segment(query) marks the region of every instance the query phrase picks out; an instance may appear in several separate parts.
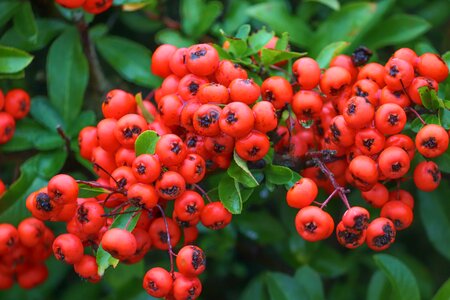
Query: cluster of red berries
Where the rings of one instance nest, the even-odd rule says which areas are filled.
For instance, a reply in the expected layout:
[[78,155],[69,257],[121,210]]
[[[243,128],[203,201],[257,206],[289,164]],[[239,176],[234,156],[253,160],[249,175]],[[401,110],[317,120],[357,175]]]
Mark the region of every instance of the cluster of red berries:
[[[388,248],[395,238],[396,231],[409,227],[413,220],[414,199],[409,192],[397,188],[390,192],[384,184],[388,182],[399,183],[405,180],[416,150],[425,158],[435,158],[447,150],[450,136],[442,126],[433,124],[424,125],[413,140],[402,132],[407,122],[408,112],[415,113],[414,117],[420,117],[412,106],[422,104],[418,88],[426,86],[437,91],[439,83],[448,76],[448,66],[438,55],[429,53],[419,56],[411,49],[403,48],[395,52],[386,64],[370,63],[361,67],[361,50],[367,54],[367,49],[362,48],[352,56],[340,55],[332,60],[329,68],[322,72],[316,61],[310,58],[300,58],[293,65],[293,72],[297,77],[297,83],[300,89],[293,97],[291,104],[296,117],[289,147],[293,155],[304,156],[311,149],[334,152],[329,163],[322,164],[318,159],[312,159],[317,164],[302,171],[303,177],[287,192],[287,202],[289,206],[300,209],[295,220],[297,231],[307,241],[317,241],[329,237],[335,228],[333,218],[322,209],[333,196],[338,195],[343,199],[348,209],[336,227],[337,241],[348,248],[354,248],[366,243],[370,249],[379,251]],[[432,161],[422,161],[414,168],[413,179],[418,189],[429,192],[437,188],[442,177],[437,164]],[[361,207],[350,207],[345,195],[347,183],[360,190],[364,199],[375,208],[381,208],[380,216],[370,221],[369,211]],[[320,186],[332,194],[320,207],[311,206],[317,195]],[[297,124],[314,119],[314,125],[307,130]],[[287,128],[279,128],[279,133],[288,132]],[[278,143],[289,143],[284,139]]]
[[55,0],[55,2],[62,6],[66,8],[73,9],[81,8],[87,12],[88,13],[95,14],[99,14],[107,10],[112,6],[113,2],[113,0]]
[[30,97],[28,93],[21,89],[12,89],[5,96],[0,89],[0,144],[4,144],[8,142],[13,136],[15,131],[16,125],[16,121],[26,117],[29,112],[30,108]]
[[0,223],[0,290],[7,289],[13,286],[16,280],[20,287],[24,289],[30,289],[44,282],[48,276],[48,271],[44,262],[52,253],[52,245],[54,238],[53,232],[41,221],[35,218],[27,218],[20,223],[16,229],[12,224]]

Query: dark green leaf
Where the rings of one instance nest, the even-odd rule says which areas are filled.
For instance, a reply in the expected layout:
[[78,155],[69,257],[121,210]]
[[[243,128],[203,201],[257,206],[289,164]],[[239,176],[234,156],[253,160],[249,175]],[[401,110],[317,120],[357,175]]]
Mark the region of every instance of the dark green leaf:
[[317,55],[325,46],[337,41],[344,41],[351,42],[364,28],[369,23],[372,16],[376,12],[377,6],[375,3],[363,2],[351,3],[345,5],[338,11],[336,11],[321,24],[316,32],[313,40],[309,40],[309,42],[312,46],[311,51],[313,55]]
[[332,9],[335,10],[339,10],[340,8],[340,4],[338,0],[307,0],[304,2],[315,2],[320,3],[327,6]]
[[49,102],[47,98],[43,96],[37,96],[32,98],[30,112],[31,116],[40,124],[45,127],[51,132],[56,133],[56,129],[59,124],[63,129],[67,129],[66,125],[58,113],[55,109]]
[[181,0],[180,3],[181,25],[182,30],[189,36],[195,35],[196,27],[198,25],[199,21],[202,17],[202,13],[204,5],[205,5],[203,0]]
[[249,55],[254,54],[261,50],[274,36],[274,32],[269,32],[264,28],[263,28],[254,33],[248,37],[248,43],[249,49],[248,49],[246,54]]
[[423,19],[417,16],[400,14],[392,16],[382,22],[379,26],[375,26],[371,31],[366,34],[366,45],[373,49],[377,49],[389,45],[398,45],[407,42],[416,38],[428,31],[431,27],[429,23]]
[[159,136],[156,132],[151,130],[146,130],[148,131],[145,131],[139,135],[135,142],[135,148],[136,156],[138,156],[142,154],[154,154],[155,152],[156,143],[157,143],[160,137]]
[[275,64],[275,63],[288,60],[292,58],[297,58],[301,57],[305,55],[305,53],[292,52],[273,49],[269,49],[263,48],[261,51],[261,60],[263,64],[267,66]]
[[16,10],[19,6],[21,2],[14,0],[4,0],[0,2],[0,27],[2,27],[14,14]]
[[81,198],[88,198],[95,197],[102,194],[109,193],[109,191],[102,188],[100,188],[92,187],[82,183],[78,183],[79,191],[78,197]]
[[199,38],[209,30],[214,22],[220,15],[223,10],[223,5],[221,2],[217,1],[208,1],[207,3],[202,6],[201,18],[200,19],[198,23],[192,36],[195,37]]
[[31,62],[33,60],[33,56],[21,50],[14,48],[2,46],[0,44],[0,73],[14,74],[19,72],[26,68]]
[[[440,126],[440,121],[438,116],[430,114],[424,114],[420,116],[422,117],[422,119],[428,124],[439,124]],[[412,131],[417,133],[420,129],[424,126],[422,122],[419,118],[415,118],[410,124],[410,128]]]
[[218,189],[219,193],[220,200],[226,209],[230,211],[233,214],[240,214],[242,210],[242,203],[243,203],[239,188],[239,183],[234,179],[228,176],[224,176],[219,183]]
[[266,274],[266,282],[271,300],[277,300],[303,299],[308,299],[307,295],[302,286],[297,283],[293,278],[287,275],[282,273],[271,272]]
[[294,175],[293,171],[287,167],[277,165],[273,165],[271,164],[267,166],[266,167],[264,171],[267,180],[276,185],[280,185],[287,184],[291,181]]
[[76,118],[81,110],[84,98],[84,94],[87,86],[89,74],[88,65],[80,43],[80,38],[76,29],[72,27],[68,29],[59,37],[54,41],[50,48],[47,59],[47,86],[50,101],[54,107],[60,114],[62,118],[67,124]]
[[385,254],[378,254],[374,255],[374,259],[379,268],[382,270],[390,282],[397,299],[402,300],[402,299],[409,300],[420,300],[420,295],[416,280],[414,276],[410,270],[399,260],[392,256]]
[[297,284],[301,285],[303,289],[306,293],[308,299],[314,300],[318,300],[325,299],[323,285],[322,280],[317,272],[309,266],[305,265],[305,266],[299,268],[296,272],[294,278],[296,280]]
[[225,50],[219,45],[215,44],[213,44],[214,47],[217,51],[219,55],[220,59],[228,59],[228,60],[232,59],[232,56]]
[[239,299],[242,300],[256,300],[254,299],[263,300],[268,300],[268,297],[265,291],[265,284],[263,276],[259,276],[250,281],[250,282],[242,293]]
[[443,100],[439,98],[435,90],[431,89],[427,86],[423,86],[418,89],[422,102],[423,106],[428,109],[433,110],[435,110],[439,108],[446,108],[446,107]]
[[312,33],[310,29],[303,19],[299,18],[291,13],[283,2],[267,2],[254,5],[248,8],[247,11],[250,16],[268,25],[279,34],[286,32],[290,33],[290,39],[291,43],[297,46],[309,48],[311,43]]
[[450,252],[447,250],[450,249],[450,231],[447,229],[450,228],[450,217],[447,210],[445,208],[445,202],[448,201],[448,196],[450,193],[449,185],[445,184],[441,184],[436,190],[430,193],[419,191],[417,192],[417,196],[420,208],[419,212],[428,238],[433,246],[438,252],[449,260],[450,260]]
[[[117,216],[112,224],[110,228],[118,228],[125,229],[131,232],[135,227],[137,223],[140,216],[140,213],[134,215],[131,213],[137,209],[134,207],[129,207],[124,213]],[[101,244],[97,252],[96,259],[98,266],[98,273],[101,277],[109,266],[116,267],[120,260],[114,258],[107,252],[103,249]]]
[[250,6],[249,2],[245,1],[237,0],[229,0],[225,6],[225,14],[220,18],[224,21],[216,26],[228,33],[232,33],[239,30],[238,28],[249,21],[249,17],[246,12],[246,9]]
[[381,300],[390,299],[392,296],[392,289],[388,280],[382,271],[376,271],[372,276],[369,285],[367,293],[367,300]]
[[24,37],[29,41],[33,43],[37,42],[38,30],[30,2],[26,1],[27,2],[22,2],[20,6],[16,12],[14,16],[14,27],[17,33],[18,33]]
[[286,237],[286,233],[284,229],[281,225],[278,220],[273,217],[265,211],[260,211],[256,212],[247,212],[244,214],[238,216],[233,220],[237,225],[240,232],[247,237],[252,240],[258,241],[258,243],[265,244],[275,243],[278,241],[283,241]]
[[285,188],[288,190],[289,189],[298,181],[303,177],[298,173],[296,172],[292,172],[292,178],[289,182],[285,184]]
[[[247,164],[248,163],[241,158],[240,158],[238,154],[234,151],[232,166],[231,164],[232,169],[229,174],[232,177],[236,179],[242,179],[245,184],[250,187],[254,187],[258,185],[259,185],[257,181],[254,177],[253,175],[248,168]],[[232,176],[231,175],[232,173],[234,175]]]
[[350,43],[349,42],[341,41],[337,41],[339,42],[334,42],[326,46],[321,50],[316,59],[316,60],[321,68],[326,68],[328,67],[331,60],[336,56],[344,52]]
[[432,300],[446,300],[450,299],[450,279],[448,279],[439,289],[437,292],[434,296]]
[[[149,68],[151,64],[151,51],[136,42],[121,37],[113,36],[106,36],[96,40],[96,45],[100,53],[105,60],[126,80],[141,86],[152,88],[156,87],[160,84],[161,80],[150,72]],[[132,53],[132,59],[123,53]]]
[[7,143],[1,146],[0,147],[1,150],[7,152],[11,152],[27,150],[34,148],[37,148],[43,150],[55,149],[63,145],[65,143],[63,141],[56,132],[56,129],[54,132],[50,132],[39,124],[31,119],[24,119],[16,124],[16,129],[13,138]]
[[441,125],[446,129],[450,129],[450,110],[448,109],[440,109],[439,111],[440,121]]
[[94,112],[90,110],[86,110],[81,112],[77,118],[71,123],[66,133],[67,133],[68,136],[73,138],[78,136],[79,132],[84,128],[88,126],[95,126],[96,124],[96,117]]
[[189,38],[184,36],[178,31],[171,29],[163,29],[157,33],[155,39],[158,43],[163,44],[169,44],[174,45],[180,48],[181,47],[188,47],[195,43],[195,40]]

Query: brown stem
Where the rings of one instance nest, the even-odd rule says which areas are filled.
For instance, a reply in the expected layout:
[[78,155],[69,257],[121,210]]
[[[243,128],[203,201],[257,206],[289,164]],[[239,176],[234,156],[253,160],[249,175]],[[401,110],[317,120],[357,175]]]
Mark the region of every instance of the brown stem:
[[167,221],[164,210],[159,204],[155,205],[157,206],[161,213],[163,218],[167,234],[168,251],[170,262],[170,273],[174,274],[174,261],[173,256],[175,256],[171,243],[169,229]]
[[207,200],[210,204],[212,202],[209,196],[205,190],[201,188],[198,184],[192,184],[192,186],[196,188]]
[[328,197],[321,205],[320,208],[323,209],[334,196],[335,194],[339,192],[339,189],[335,189]]
[[58,133],[62,138],[65,142],[65,143],[66,150],[69,154],[71,149],[70,146],[70,139],[66,134],[64,130],[62,129],[61,125],[57,125],[56,129]]
[[420,120],[423,125],[427,125],[427,124],[420,115],[415,109],[411,107],[406,107],[408,108],[404,108],[410,111]]

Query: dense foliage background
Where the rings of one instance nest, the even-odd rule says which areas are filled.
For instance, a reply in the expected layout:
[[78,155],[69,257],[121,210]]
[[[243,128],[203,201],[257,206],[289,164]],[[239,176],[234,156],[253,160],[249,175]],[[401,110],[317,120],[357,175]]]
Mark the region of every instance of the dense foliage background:
[[[443,54],[450,48],[450,2],[445,0],[384,0],[376,2],[325,0],[293,1],[270,1],[231,0],[225,1],[190,0],[173,1],[141,0],[115,0],[113,8],[95,17],[78,10],[63,9],[50,0],[23,1],[15,0],[1,0],[0,5],[0,89],[7,90],[16,87],[25,88],[33,97],[30,117],[18,123],[14,139],[0,147],[0,177],[9,184],[9,191],[0,200],[0,221],[16,224],[29,214],[24,205],[26,195],[44,185],[48,179],[58,172],[67,172],[79,178],[93,178],[89,165],[78,156],[76,139],[79,129],[96,123],[103,95],[111,88],[120,88],[146,95],[162,81],[149,72],[151,51],[159,44],[168,43],[181,47],[201,41],[222,43],[224,34],[233,35],[242,24],[249,24],[255,29],[265,27],[279,35],[288,31],[292,49],[318,59],[323,68],[335,54],[350,53],[357,46],[364,45],[375,51],[373,59],[384,63],[395,49],[407,46],[420,54],[428,51]],[[431,299],[450,276],[450,188],[449,184],[450,152],[437,161],[442,171],[446,173],[439,189],[431,193],[417,192],[411,183],[403,185],[416,195],[415,221],[413,226],[400,234],[395,244],[381,255],[364,247],[353,251],[340,247],[334,238],[318,243],[307,243],[298,236],[292,222],[295,211],[287,208],[284,189],[270,191],[262,187],[245,203],[244,214],[235,216],[231,225],[220,232],[202,231],[198,242],[208,255],[208,268],[202,279],[204,290],[201,299]],[[153,251],[145,261],[131,266],[119,265],[116,270],[109,269],[102,281],[96,285],[80,281],[70,267],[51,259],[49,281],[32,291],[21,291],[18,286],[7,292],[0,292],[0,299],[145,299],[149,297],[142,288],[142,276],[150,266],[168,266],[167,253]],[[60,124],[72,141],[72,153],[63,152],[64,142],[55,131]],[[449,78],[440,90],[440,97],[450,99],[450,83]],[[441,292],[435,299],[449,299],[450,281]],[[359,192],[350,195],[353,204],[363,204]],[[335,201],[330,209],[342,213],[344,208]],[[55,233],[64,229],[52,224]]]

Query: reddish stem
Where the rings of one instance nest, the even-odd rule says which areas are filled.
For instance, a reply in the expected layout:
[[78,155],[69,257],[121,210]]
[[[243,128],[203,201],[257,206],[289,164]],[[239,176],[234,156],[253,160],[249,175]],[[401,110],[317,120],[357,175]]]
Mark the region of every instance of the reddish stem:
[[94,162],[93,165],[101,170],[106,173],[109,177],[113,179],[117,186],[118,187],[120,186],[119,182],[112,176],[112,174],[105,169],[100,165]]
[[333,174],[321,160],[317,158],[313,158],[313,160],[317,167],[319,167],[322,172],[327,176],[335,189],[338,193],[345,206],[349,209],[351,208],[346,195],[345,192],[345,188],[339,185],[336,180]]
[[339,189],[335,189],[328,197],[321,205],[320,208],[323,209],[333,197],[337,192],[338,194]]
[[209,196],[205,190],[201,188],[198,184],[192,184],[192,186],[196,188],[207,200],[210,204],[212,202]]
[[76,180],[77,183],[81,183],[87,185],[91,187],[98,188],[102,188],[106,190],[111,191],[115,193],[125,194],[123,192],[123,191],[117,189],[112,187],[103,185],[95,181],[94,181]]
[[62,138],[65,142],[65,146],[68,153],[70,152],[70,139],[66,134],[64,130],[62,129],[61,125],[57,125],[56,129],[58,133]]
[[419,120],[420,120],[423,125],[427,125],[427,124],[420,115],[415,109],[411,107],[407,107],[408,110],[414,113]]
[[155,206],[157,206],[161,213],[163,218],[166,229],[167,235],[168,251],[170,262],[170,273],[174,274],[174,263],[173,256],[176,256],[173,251],[171,243],[170,234],[168,225],[165,213],[163,208],[158,204]]

